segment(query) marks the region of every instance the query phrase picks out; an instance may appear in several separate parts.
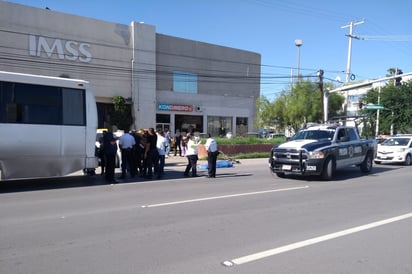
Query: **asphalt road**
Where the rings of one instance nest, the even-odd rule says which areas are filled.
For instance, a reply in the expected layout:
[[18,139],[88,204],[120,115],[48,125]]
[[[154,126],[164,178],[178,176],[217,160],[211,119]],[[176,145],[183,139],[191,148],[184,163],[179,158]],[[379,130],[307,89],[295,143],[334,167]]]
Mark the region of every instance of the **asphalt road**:
[[0,274],[15,273],[99,273],[180,273],[317,273],[412,273],[412,166],[375,165],[372,174],[363,175],[358,168],[348,168],[338,173],[334,181],[327,182],[316,179],[292,178],[281,179],[268,173],[267,159],[242,160],[232,168],[218,168],[216,179],[183,177],[184,161],[168,159],[164,180],[127,179],[116,185],[107,185],[99,175],[93,177],[73,176],[57,179],[4,182],[0,184]]

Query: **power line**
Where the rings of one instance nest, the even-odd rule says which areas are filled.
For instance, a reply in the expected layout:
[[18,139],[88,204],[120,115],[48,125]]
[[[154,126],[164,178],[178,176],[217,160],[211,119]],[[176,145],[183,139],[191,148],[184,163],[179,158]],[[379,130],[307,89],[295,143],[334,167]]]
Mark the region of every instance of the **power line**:
[[359,37],[362,40],[382,41],[395,42],[405,42],[412,41],[412,35],[363,35]]

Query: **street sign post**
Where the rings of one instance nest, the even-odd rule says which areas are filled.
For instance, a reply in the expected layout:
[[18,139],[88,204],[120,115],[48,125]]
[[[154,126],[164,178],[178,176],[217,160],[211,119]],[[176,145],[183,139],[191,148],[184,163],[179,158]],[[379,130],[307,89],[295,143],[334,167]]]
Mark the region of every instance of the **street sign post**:
[[384,106],[381,104],[366,104],[365,107],[365,109],[370,110],[380,110],[384,109]]

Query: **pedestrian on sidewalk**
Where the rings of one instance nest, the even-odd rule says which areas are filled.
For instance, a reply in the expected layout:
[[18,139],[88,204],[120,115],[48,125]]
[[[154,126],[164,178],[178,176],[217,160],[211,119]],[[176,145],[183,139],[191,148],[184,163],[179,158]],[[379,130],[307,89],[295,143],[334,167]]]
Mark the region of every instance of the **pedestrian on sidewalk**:
[[189,176],[189,173],[191,169],[191,176],[194,177],[198,177],[197,172],[198,151],[198,146],[201,142],[196,141],[192,132],[188,136],[186,158],[187,156],[188,161],[184,174],[184,176]]
[[181,144],[182,140],[182,136],[180,131],[179,128],[176,132],[174,139],[174,156],[177,156],[177,150],[179,150],[179,156],[182,156],[182,148]]

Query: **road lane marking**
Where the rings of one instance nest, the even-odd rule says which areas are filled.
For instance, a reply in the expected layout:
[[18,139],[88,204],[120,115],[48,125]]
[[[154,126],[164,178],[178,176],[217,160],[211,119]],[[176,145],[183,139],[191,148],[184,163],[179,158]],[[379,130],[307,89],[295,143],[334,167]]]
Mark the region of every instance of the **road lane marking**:
[[222,262],[223,266],[230,266],[239,265],[262,259],[282,253],[322,242],[355,233],[374,228],[395,222],[410,218],[412,218],[412,212],[406,214],[383,220],[356,227],[317,237],[283,246],[252,254],[244,256],[234,259]]
[[301,187],[286,188],[282,189],[278,189],[263,191],[252,192],[235,194],[219,196],[217,196],[202,198],[195,199],[185,200],[170,202],[156,204],[144,205],[140,207],[144,208],[149,208],[165,206],[177,205],[181,204],[198,202],[228,198],[232,198],[244,196],[263,194],[277,192],[296,190],[305,189],[309,187],[308,185]]
[[[115,186],[117,187],[131,185],[141,185],[148,184],[152,185],[155,183],[174,183],[182,181],[194,180],[199,179],[206,178],[206,176],[200,175],[200,177],[193,178],[193,177],[176,178],[174,177],[164,177],[163,179],[159,179],[153,178],[152,180],[144,181],[127,181],[127,179],[118,184],[111,184],[108,186]],[[251,176],[254,174],[252,173],[219,173],[216,178],[216,180],[221,179],[219,178],[236,177],[242,177]]]

